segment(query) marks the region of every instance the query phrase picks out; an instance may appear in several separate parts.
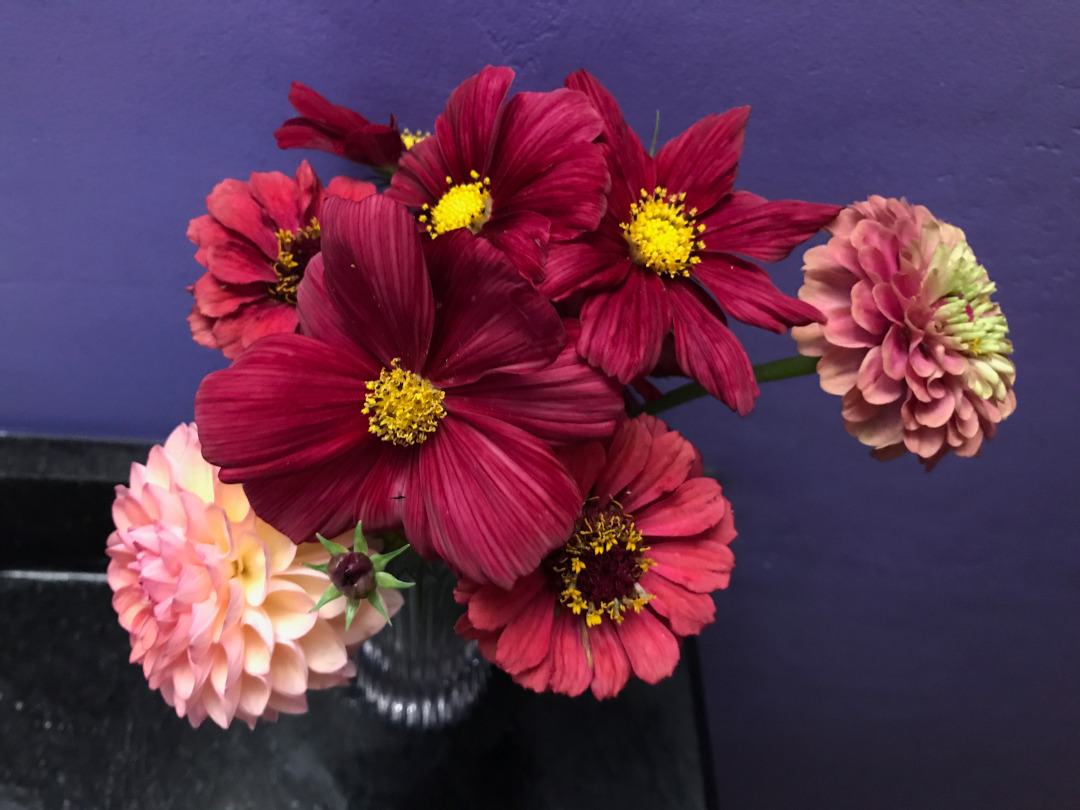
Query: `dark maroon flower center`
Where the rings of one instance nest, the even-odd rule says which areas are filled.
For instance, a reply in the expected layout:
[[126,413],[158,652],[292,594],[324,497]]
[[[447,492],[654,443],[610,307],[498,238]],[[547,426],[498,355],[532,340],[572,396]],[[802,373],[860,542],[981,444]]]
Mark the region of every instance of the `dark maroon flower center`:
[[605,614],[617,624],[621,623],[628,608],[638,612],[651,597],[637,582],[654,562],[643,554],[648,550],[630,516],[626,515],[619,504],[613,501],[601,510],[587,502],[575,525],[573,534],[566,545],[549,556],[543,564],[549,584],[559,595],[559,601],[577,615],[585,612],[587,626],[599,625]]
[[296,233],[282,229],[276,232],[279,248],[278,258],[273,267],[278,282],[269,285],[271,299],[291,305],[297,305],[297,289],[311,259],[321,251],[321,229],[317,220],[313,217],[308,226]]
[[348,599],[364,599],[376,588],[376,580],[373,563],[367,555],[355,551],[342,554],[337,554],[332,556],[327,566],[327,574],[335,587]]

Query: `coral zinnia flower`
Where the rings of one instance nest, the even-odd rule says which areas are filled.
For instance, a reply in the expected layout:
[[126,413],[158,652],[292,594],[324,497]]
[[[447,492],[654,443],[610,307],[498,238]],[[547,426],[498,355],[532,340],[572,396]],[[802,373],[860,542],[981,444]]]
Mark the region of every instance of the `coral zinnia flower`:
[[532,281],[541,277],[549,239],[568,239],[595,228],[603,213],[609,180],[600,148],[592,142],[601,132],[601,120],[584,95],[563,88],[549,93],[519,93],[503,104],[515,73],[510,68],[489,66],[454,89],[445,109],[436,121],[434,135],[411,148],[402,158],[387,194],[409,206],[420,209],[419,218],[432,238],[462,228],[491,242]]
[[429,241],[426,259],[414,220],[405,208],[379,194],[357,203],[331,197],[324,207],[323,253],[313,261],[300,292],[301,335],[269,335],[227,368],[206,377],[199,390],[195,406],[207,458],[222,466],[222,480],[242,482],[259,515],[299,542],[342,530],[359,519],[372,530],[403,524],[410,541],[421,555],[437,555],[474,578],[508,584],[531,569],[564,537],[574,519],[578,493],[546,442],[578,441],[610,435],[622,406],[617,385],[579,360],[553,307],[485,242],[460,233]]
[[735,536],[732,511],[716,480],[702,477],[701,457],[689,442],[654,417],[642,416],[621,424],[606,452],[598,443],[566,451],[567,463],[582,492],[587,494],[572,531],[540,567],[504,590],[462,578],[454,596],[468,608],[456,627],[461,635],[477,640],[484,656],[506,670],[518,683],[531,689],[577,695],[589,687],[599,699],[617,694],[632,674],[651,684],[671,674],[679,658],[679,638],[699,633],[714,618],[715,608],[710,592],[727,586],[734,559],[728,546]]
[[310,165],[304,160],[292,180],[278,172],[252,173],[249,181],[226,179],[217,185],[207,199],[209,214],[192,219],[187,236],[198,247],[194,258],[209,270],[189,290],[196,300],[188,320],[195,340],[202,345],[221,350],[228,359],[236,358],[250,343],[267,334],[296,331],[296,291],[308,263],[320,248],[319,210],[327,193],[359,199],[376,192],[372,184],[343,177],[334,178],[325,192]]
[[[113,515],[117,530],[108,537],[108,579],[121,626],[131,633],[131,661],[140,663],[152,689],[159,689],[166,702],[196,727],[208,716],[224,728],[236,717],[253,727],[258,717],[274,721],[280,713],[306,712],[306,690],[342,685],[355,673],[347,651],[382,628],[385,620],[374,607],[364,604],[346,632],[343,599],[311,612],[330,579],[302,563],[324,564],[330,556],[318,543],[298,547],[253,514],[240,486],[221,484],[213,467],[203,460],[195,424],[178,426],[163,445],[152,448],[146,465],[133,464],[129,487],[118,486]],[[396,611],[403,601],[397,591],[381,592],[388,611]]]
[[384,170],[395,167],[404,151],[425,136],[398,129],[395,119],[391,116],[389,125],[374,124],[358,113],[348,108],[332,104],[320,94],[299,82],[292,82],[288,98],[290,103],[301,116],[288,119],[274,134],[280,149],[303,148],[320,150],[344,157],[360,164]]
[[625,122],[613,97],[588,72],[578,71],[567,79],[566,86],[586,93],[604,118],[604,147],[612,177],[607,212],[597,230],[569,244],[552,245],[541,290],[556,301],[584,291],[579,351],[587,360],[625,383],[651,371],[657,364],[665,337],[673,331],[675,356],[681,370],[741,415],[751,410],[758,390],[746,352],[725,324],[724,311],[739,320],[777,332],[812,321],[820,315],[812,307],[781,294],[759,265],[731,254],[739,253],[761,261],[778,261],[837,214],[839,207],[788,200],[770,202],[733,188],[749,107],[702,119],[651,157]]
[[998,305],[989,298],[997,289],[973,255],[962,230],[934,218],[927,208],[876,196],[845,209],[827,229],[832,236],[827,244],[810,249],[804,256],[805,283],[798,295],[825,313],[827,322],[792,330],[801,354],[821,357],[818,367],[823,390],[842,396],[845,427],[880,458],[892,458],[908,450],[918,455],[927,470],[950,451],[964,457],[976,455],[982,443],[1015,408],[1015,366],[1008,356],[1012,351],[1007,322]]

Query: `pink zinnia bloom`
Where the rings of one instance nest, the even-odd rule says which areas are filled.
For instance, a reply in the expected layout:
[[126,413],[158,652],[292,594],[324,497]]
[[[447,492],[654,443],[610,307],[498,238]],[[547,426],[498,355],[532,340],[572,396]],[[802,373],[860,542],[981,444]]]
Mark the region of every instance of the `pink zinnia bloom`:
[[823,390],[843,397],[844,426],[880,458],[891,458],[910,450],[929,469],[949,451],[961,456],[975,456],[984,440],[994,437],[997,424],[1015,410],[1014,373],[1007,322],[998,305],[989,298],[997,289],[973,254],[962,230],[934,218],[927,208],[876,196],[846,208],[827,229],[832,236],[827,244],[810,249],[804,256],[805,283],[798,295],[825,313],[827,322],[792,330],[801,354],[821,357],[817,367]]
[[595,443],[567,450],[565,457],[584,497],[572,532],[566,534],[563,545],[507,590],[466,579],[459,580],[455,598],[468,607],[456,628],[464,637],[476,639],[484,656],[511,674],[517,683],[534,690],[576,695],[589,687],[598,699],[613,696],[623,688],[631,673],[650,684],[670,675],[678,662],[680,638],[698,633],[714,619],[715,607],[710,592],[727,587],[734,558],[728,546],[736,535],[731,507],[714,479],[702,477],[701,457],[690,443],[652,416],[641,416],[620,425],[607,450]]
[[351,109],[331,103],[320,94],[299,82],[293,81],[287,98],[301,116],[288,119],[274,134],[280,149],[303,148],[320,150],[344,157],[362,165],[385,170],[396,166],[402,153],[422,136],[398,129],[395,119],[391,116],[389,125],[375,124]]
[[198,247],[194,258],[208,270],[189,290],[196,300],[188,319],[194,339],[201,345],[221,350],[228,359],[236,358],[250,343],[267,334],[296,331],[296,290],[312,257],[320,251],[319,211],[327,193],[359,199],[376,192],[372,184],[343,177],[334,178],[325,192],[310,165],[304,160],[292,179],[278,172],[253,173],[247,182],[228,178],[217,185],[207,199],[208,214],[190,220],[187,236]]
[[[178,426],[163,445],[152,448],[146,465],[133,464],[129,486],[118,486],[112,514],[117,528],[108,538],[108,582],[114,593],[112,603],[132,642],[131,662],[140,664],[151,688],[160,690],[164,700],[197,727],[207,716],[224,728],[236,717],[253,728],[257,719],[275,720],[280,712],[306,712],[306,690],[344,685],[355,672],[348,651],[383,627],[385,621],[376,609],[364,603],[346,632],[344,599],[310,612],[330,582],[327,576],[302,564],[324,564],[330,556],[318,543],[299,547],[254,515],[241,487],[220,482],[216,469],[203,460],[195,424]],[[383,603],[392,614],[403,600],[397,591],[382,590]]]
[[458,232],[428,243],[426,254],[409,212],[383,195],[358,202],[330,198],[324,209],[323,253],[313,261],[300,292],[300,335],[269,335],[225,370],[208,375],[199,389],[195,404],[207,458],[222,466],[222,479],[242,483],[258,514],[299,542],[342,530],[359,519],[372,530],[403,524],[412,546],[425,556],[437,555],[474,578],[507,584],[532,569],[563,538],[574,520],[578,492],[548,444],[609,436],[622,409],[617,385],[582,362],[554,308],[485,243]]
[[725,312],[739,320],[777,332],[815,320],[820,314],[812,307],[780,293],[760,266],[733,253],[769,262],[781,259],[835,216],[839,207],[790,200],[770,201],[733,188],[749,107],[706,117],[650,156],[624,120],[615,99],[586,71],[568,76],[566,86],[586,93],[604,118],[603,142],[612,178],[606,214],[596,230],[568,244],[552,245],[541,290],[555,301],[583,292],[579,351],[589,362],[626,383],[655,369],[666,337],[672,333],[677,367],[741,415],[749,412],[759,391],[746,352],[726,325]]
[[541,278],[549,239],[568,239],[595,228],[603,214],[609,181],[603,155],[593,140],[601,133],[601,120],[583,94],[564,89],[543,93],[520,93],[505,101],[514,73],[510,68],[489,66],[454,89],[444,111],[435,122],[434,135],[413,146],[403,157],[387,194],[420,212],[419,219],[433,239],[459,228],[487,240],[502,252],[532,281]]

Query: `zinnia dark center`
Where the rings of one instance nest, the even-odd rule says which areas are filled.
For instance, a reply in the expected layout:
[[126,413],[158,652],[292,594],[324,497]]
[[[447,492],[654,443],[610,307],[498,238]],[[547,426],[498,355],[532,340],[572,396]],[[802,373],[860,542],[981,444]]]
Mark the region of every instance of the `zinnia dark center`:
[[297,305],[297,289],[311,259],[321,250],[321,230],[317,220],[313,217],[309,225],[298,233],[280,229],[276,234],[279,247],[278,259],[273,266],[278,282],[270,284],[270,297],[277,301],[291,305]]
[[544,567],[551,585],[559,594],[560,601],[576,615],[585,612],[587,626],[599,625],[605,614],[618,625],[628,607],[638,612],[651,597],[637,582],[655,562],[642,554],[649,549],[642,544],[642,537],[631,519],[616,502],[611,502],[601,510],[587,503],[575,525],[574,533],[566,545],[545,559]]

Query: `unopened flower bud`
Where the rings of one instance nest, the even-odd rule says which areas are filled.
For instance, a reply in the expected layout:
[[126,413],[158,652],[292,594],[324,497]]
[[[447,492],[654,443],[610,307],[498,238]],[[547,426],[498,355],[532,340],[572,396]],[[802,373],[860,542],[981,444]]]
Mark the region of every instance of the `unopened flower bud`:
[[366,554],[354,552],[333,555],[327,565],[327,574],[338,591],[348,599],[364,599],[376,589],[375,568],[371,560]]

